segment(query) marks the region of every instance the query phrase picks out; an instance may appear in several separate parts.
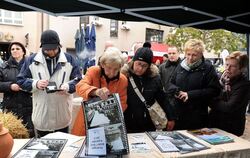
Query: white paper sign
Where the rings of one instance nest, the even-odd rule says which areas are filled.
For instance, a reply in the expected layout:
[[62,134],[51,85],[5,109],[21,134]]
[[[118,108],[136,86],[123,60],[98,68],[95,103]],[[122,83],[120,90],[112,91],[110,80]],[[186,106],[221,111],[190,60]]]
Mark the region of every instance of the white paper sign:
[[156,140],[171,140],[174,139],[168,136],[162,135],[158,135],[156,138]]
[[179,151],[179,149],[173,144],[168,140],[157,140],[155,141],[163,151],[164,152],[170,152]]
[[106,141],[104,127],[100,127],[98,128],[89,129],[88,132],[88,147],[89,147],[87,151],[88,153],[88,155],[104,155],[108,154],[106,152]]
[[39,151],[40,150],[21,150],[20,153],[19,153],[14,157],[17,158],[35,158]]

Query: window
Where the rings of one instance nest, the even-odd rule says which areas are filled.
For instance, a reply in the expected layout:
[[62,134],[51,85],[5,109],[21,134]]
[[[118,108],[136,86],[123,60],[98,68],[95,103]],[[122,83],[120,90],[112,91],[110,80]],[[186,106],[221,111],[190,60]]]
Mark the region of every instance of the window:
[[15,12],[6,10],[0,9],[0,24],[4,24],[17,25],[22,25],[23,23],[23,13],[21,12]]
[[155,42],[162,43],[163,41],[163,35],[164,31],[160,30],[146,28],[146,40],[144,41]]
[[81,28],[81,24],[85,24],[84,25],[86,28],[87,24],[89,24],[89,16],[81,16],[80,19],[80,27],[78,28]]
[[118,37],[118,21],[116,20],[110,20],[110,37]]

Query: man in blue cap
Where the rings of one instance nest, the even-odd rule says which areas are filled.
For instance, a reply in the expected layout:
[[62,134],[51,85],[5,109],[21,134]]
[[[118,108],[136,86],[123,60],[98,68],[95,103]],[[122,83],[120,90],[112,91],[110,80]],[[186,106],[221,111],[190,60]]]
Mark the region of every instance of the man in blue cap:
[[75,85],[80,81],[81,77],[80,69],[75,60],[72,56],[61,51],[61,47],[60,40],[58,35],[55,31],[51,30],[47,30],[42,33],[41,38],[41,50],[37,53],[30,56],[24,65],[18,77],[18,83],[23,90],[29,91],[33,93],[33,108],[32,119],[35,129],[37,137],[41,137],[49,133],[57,131],[66,132],[67,134],[69,126],[71,122],[72,114],[72,104],[73,94],[75,91]]

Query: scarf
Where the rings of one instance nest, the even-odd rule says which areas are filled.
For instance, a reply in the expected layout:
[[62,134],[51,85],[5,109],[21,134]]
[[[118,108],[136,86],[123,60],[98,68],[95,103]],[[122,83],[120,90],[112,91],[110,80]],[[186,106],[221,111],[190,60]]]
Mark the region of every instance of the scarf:
[[202,59],[200,59],[197,61],[191,64],[187,64],[187,62],[186,57],[181,63],[181,67],[188,71],[189,71],[198,67],[198,65],[199,67],[202,62]]

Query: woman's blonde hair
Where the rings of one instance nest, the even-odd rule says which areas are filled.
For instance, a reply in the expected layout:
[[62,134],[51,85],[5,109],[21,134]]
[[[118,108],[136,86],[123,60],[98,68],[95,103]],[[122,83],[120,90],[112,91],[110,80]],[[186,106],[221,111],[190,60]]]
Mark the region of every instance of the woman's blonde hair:
[[103,64],[115,64],[120,66],[121,68],[124,64],[124,60],[121,52],[118,48],[114,47],[108,47],[105,51],[100,58],[100,62],[101,66]]
[[205,47],[203,41],[196,39],[191,39],[187,41],[184,46],[184,50],[185,52],[190,50],[204,54],[202,53],[205,51]]
[[246,68],[248,64],[248,58],[247,54],[245,54],[239,51],[234,51],[236,52],[233,52],[229,55],[226,57],[226,60],[232,59],[237,60],[238,64],[239,64],[239,68],[242,69]]

